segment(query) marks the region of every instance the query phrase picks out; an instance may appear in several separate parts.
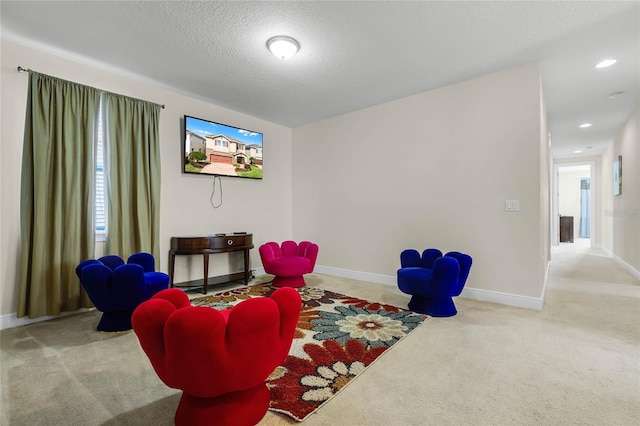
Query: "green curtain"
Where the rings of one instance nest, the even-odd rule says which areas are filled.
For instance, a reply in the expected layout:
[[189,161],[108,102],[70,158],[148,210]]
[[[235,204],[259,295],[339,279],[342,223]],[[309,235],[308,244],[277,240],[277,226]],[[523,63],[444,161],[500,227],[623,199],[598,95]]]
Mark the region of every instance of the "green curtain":
[[106,248],[108,253],[116,253],[125,258],[134,253],[144,251],[152,253],[157,260],[159,256],[159,223],[160,179],[159,123],[160,105],[110,93],[103,93],[103,110],[106,118],[105,123],[107,145],[106,149],[105,170],[107,202],[107,233]]
[[17,317],[27,316],[31,318],[92,306],[75,273],[75,267],[82,260],[95,257],[95,234],[93,230],[94,135],[100,91],[96,89],[30,71],[23,146],[21,196],[21,251]]

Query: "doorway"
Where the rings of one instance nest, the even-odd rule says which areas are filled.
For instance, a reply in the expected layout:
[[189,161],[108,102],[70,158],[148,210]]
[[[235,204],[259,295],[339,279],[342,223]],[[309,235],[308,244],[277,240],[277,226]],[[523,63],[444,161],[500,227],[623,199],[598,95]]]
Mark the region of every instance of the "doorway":
[[589,162],[554,164],[554,195],[553,222],[551,241],[554,246],[568,244],[585,247],[595,247],[594,215],[595,209],[595,189],[596,183],[594,178],[595,162]]

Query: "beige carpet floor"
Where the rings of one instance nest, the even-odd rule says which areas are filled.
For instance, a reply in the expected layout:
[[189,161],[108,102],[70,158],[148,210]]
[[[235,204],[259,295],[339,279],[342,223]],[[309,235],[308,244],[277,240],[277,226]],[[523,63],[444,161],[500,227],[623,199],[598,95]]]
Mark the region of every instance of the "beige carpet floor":
[[[458,315],[450,318],[431,318],[381,357],[359,377],[302,424],[315,425],[640,425],[640,283],[600,251],[575,244],[554,247],[544,310],[537,311],[457,298]],[[180,392],[166,387],[155,375],[133,332],[103,333],[94,330],[101,313],[96,311],[0,331],[1,425],[171,425]],[[314,274],[308,277],[308,285],[404,307],[409,297],[390,286]],[[283,415],[268,412],[260,425],[285,425],[298,423]]]

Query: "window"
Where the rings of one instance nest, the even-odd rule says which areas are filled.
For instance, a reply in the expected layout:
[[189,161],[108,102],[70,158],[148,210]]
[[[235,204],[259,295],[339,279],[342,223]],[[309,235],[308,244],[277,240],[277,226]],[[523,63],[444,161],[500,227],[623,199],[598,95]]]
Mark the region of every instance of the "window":
[[104,176],[104,145],[103,140],[104,134],[103,127],[102,96],[98,108],[98,129],[96,141],[95,182],[95,208],[94,217],[96,240],[98,242],[102,242],[106,240],[106,200]]

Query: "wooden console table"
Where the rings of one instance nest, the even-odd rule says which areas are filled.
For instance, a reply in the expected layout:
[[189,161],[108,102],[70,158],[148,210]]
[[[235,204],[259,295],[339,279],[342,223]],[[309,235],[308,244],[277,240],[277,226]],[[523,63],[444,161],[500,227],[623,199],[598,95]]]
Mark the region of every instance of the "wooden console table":
[[250,276],[249,265],[249,250],[253,248],[252,238],[252,234],[220,234],[205,236],[197,236],[171,237],[171,247],[169,253],[169,265],[170,287],[174,287],[174,267],[176,255],[193,255],[202,254],[204,265],[203,293],[207,294],[209,279],[208,274],[209,258],[209,254],[233,252],[240,251],[244,251],[244,271],[224,276],[227,281],[232,281],[240,278],[244,278],[245,285],[248,284]]
[[573,216],[560,216],[560,229],[559,242],[565,242],[574,243],[574,234],[573,229],[574,227]]

